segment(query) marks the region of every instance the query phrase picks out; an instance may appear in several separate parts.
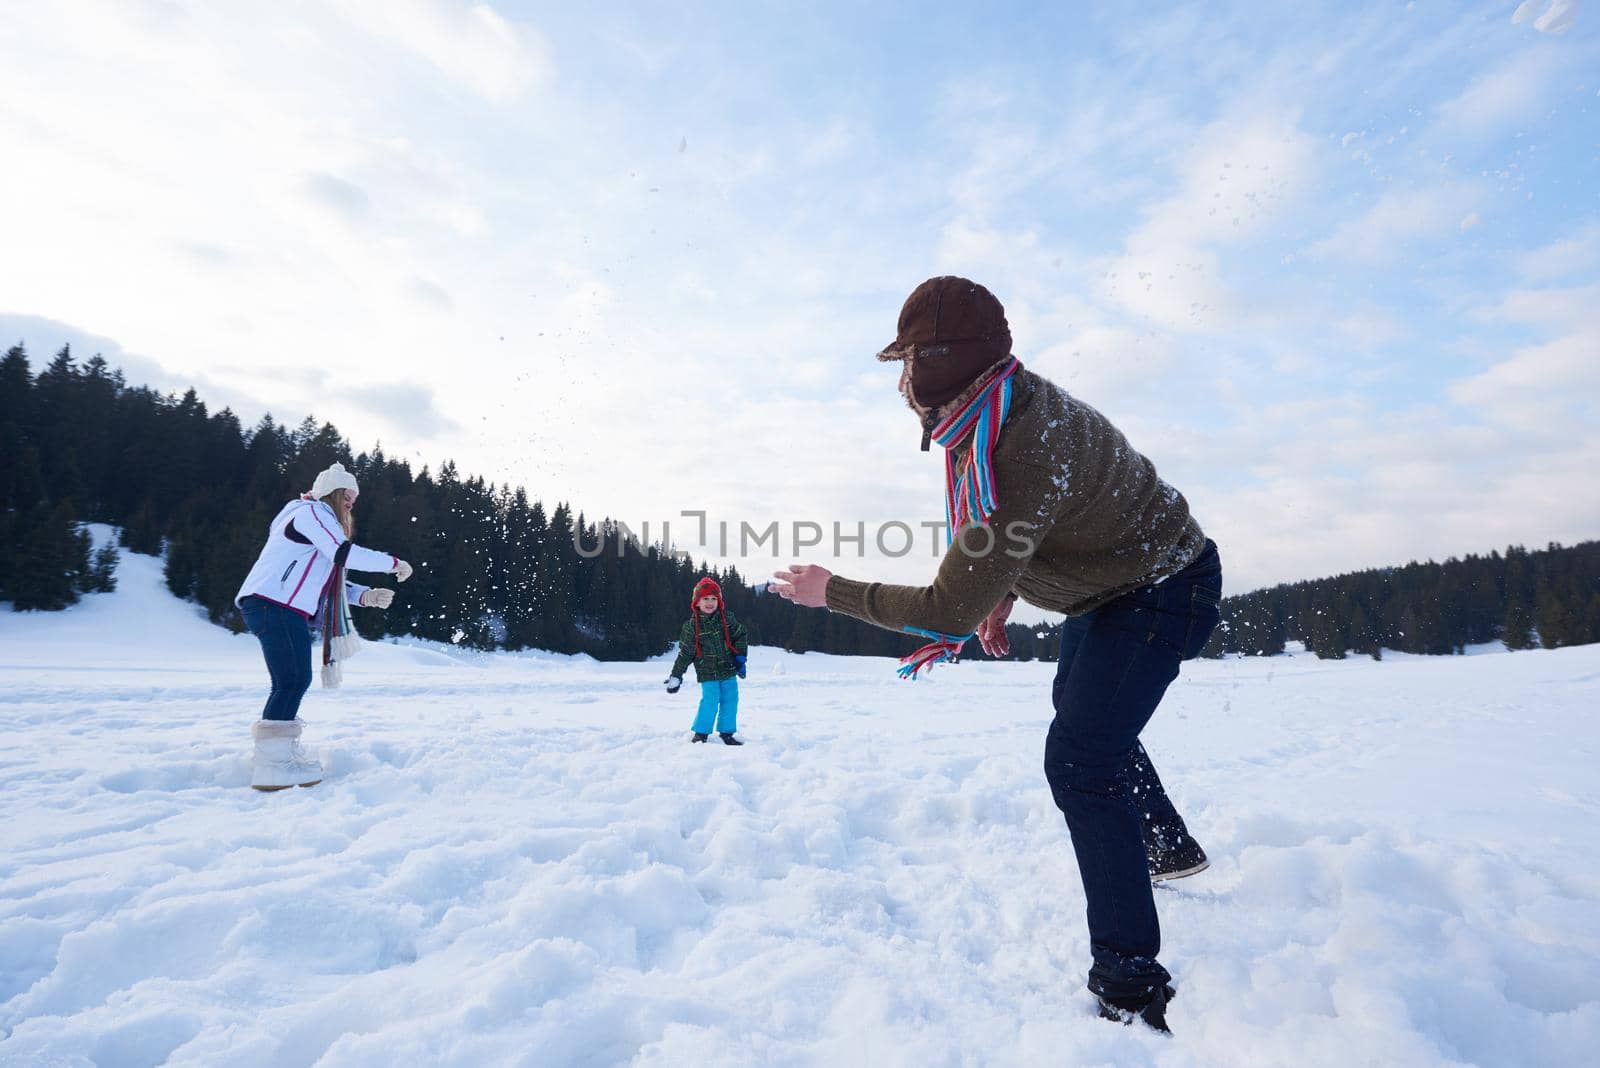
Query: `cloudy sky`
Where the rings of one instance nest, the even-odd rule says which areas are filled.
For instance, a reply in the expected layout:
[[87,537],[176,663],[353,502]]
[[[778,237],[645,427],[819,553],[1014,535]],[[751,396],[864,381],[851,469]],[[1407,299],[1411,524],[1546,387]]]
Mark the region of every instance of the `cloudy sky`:
[[[958,272],[984,282],[1005,302],[1021,359],[1110,415],[1181,491],[1222,548],[1232,590],[1421,558],[1600,536],[1600,70],[1600,13],[1572,0],[1474,3],[1134,4],[477,4],[443,0],[308,0],[285,4],[65,0],[0,9],[0,343],[26,342],[36,359],[69,340],[163,389],[195,385],[213,406],[296,422],[309,412],[418,465],[442,460],[638,526],[701,508],[716,522],[915,523],[942,517],[941,472],[872,352],[890,339],[903,296],[927,275]],[[912,580],[931,572],[927,545],[910,559],[840,562],[853,576]]]

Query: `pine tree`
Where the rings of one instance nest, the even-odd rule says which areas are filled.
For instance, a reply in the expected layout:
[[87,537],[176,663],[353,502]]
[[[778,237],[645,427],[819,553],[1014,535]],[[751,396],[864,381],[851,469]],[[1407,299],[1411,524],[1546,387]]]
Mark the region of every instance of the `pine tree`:
[[1580,618],[1563,595],[1546,584],[1541,587],[1535,607],[1535,622],[1541,645],[1547,650],[1581,643],[1582,626]]
[[31,394],[29,430],[33,446],[38,450],[44,483],[52,500],[81,497],[84,489],[78,461],[78,433],[81,429],[75,417],[80,375],[72,356],[70,346],[63,346],[59,353],[36,378]]
[[18,563],[18,554],[14,550],[20,543],[20,537],[17,531],[17,520],[12,512],[0,508],[0,606],[13,600],[12,586]]
[[551,516],[548,535],[544,542],[538,567],[541,599],[544,607],[541,629],[545,639],[545,648],[564,653],[579,652],[575,623],[576,607],[576,566],[579,562],[575,546],[575,534],[571,508],[564,502],[558,505]]
[[820,649],[826,614],[820,609],[806,608],[799,608],[796,613],[791,630],[784,647],[788,652],[800,654]]
[[83,588],[85,592],[110,593],[117,589],[117,569],[120,563],[120,557],[115,541],[109,541],[95,552],[89,574],[89,581]]
[[37,449],[24,437],[21,429],[14,423],[0,424],[0,457],[6,458],[0,464],[0,510],[21,510],[29,508],[44,500],[44,478]]
[[144,555],[160,555],[163,547],[163,536],[151,501],[145,500],[134,515],[125,522],[120,534],[120,540],[123,546],[132,552]]
[[1518,599],[1508,605],[1502,632],[1502,639],[1507,649],[1515,651],[1533,648],[1536,644],[1532,629],[1531,613],[1526,605]]
[[80,425],[74,431],[74,448],[81,468],[82,488],[76,499],[81,509],[80,520],[109,521],[112,517],[112,496],[116,480],[113,461],[117,450],[114,428],[118,393],[123,384],[120,372],[112,372],[103,358],[97,354],[86,363],[76,381],[72,406]]
[[164,573],[167,586],[172,593],[181,598],[188,598],[194,590],[198,568],[198,562],[190,540],[183,536],[175,536],[167,543],[166,558]]
[[18,540],[17,558],[11,574],[9,594],[17,611],[39,610],[55,611],[78,602],[83,577],[90,569],[89,555],[90,538],[73,522],[71,504],[64,501],[53,507],[41,505],[18,517],[14,535]]
[[1376,660],[1381,660],[1381,647],[1366,611],[1360,603],[1356,602],[1349,608],[1349,631],[1351,648],[1358,653],[1365,654]]
[[43,481],[37,449],[26,433],[32,424],[33,381],[24,349],[19,345],[11,347],[0,361],[0,512],[29,508],[42,498]]
[[30,424],[30,406],[32,397],[33,379],[25,348],[20,344],[11,347],[0,361],[0,425],[16,424],[19,428]]

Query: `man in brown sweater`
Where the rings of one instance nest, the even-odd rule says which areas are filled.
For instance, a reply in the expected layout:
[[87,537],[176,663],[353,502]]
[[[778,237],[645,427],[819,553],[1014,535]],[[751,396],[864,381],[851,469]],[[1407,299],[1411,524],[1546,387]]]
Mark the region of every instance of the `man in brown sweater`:
[[1199,872],[1207,862],[1167,797],[1138,737],[1184,661],[1198,655],[1218,621],[1222,571],[1216,549],[1191,516],[1185,500],[1102,414],[1014,360],[1003,307],[985,288],[948,275],[923,282],[904,303],[897,338],[878,358],[903,362],[899,390],[923,422],[923,450],[935,440],[947,450],[947,511],[955,536],[930,587],[855,581],[810,564],[777,573],[776,592],[799,604],[842,612],[886,628],[932,637],[905,672],[954,656],[972,635],[994,656],[1009,651],[1004,626],[1016,599],[1068,616],[1052,696],[1056,714],[1046,742],[1045,776],[1069,828],[1085,892],[1093,961],[1087,985],[1099,997],[1101,1016],[1165,1029],[1170,974],[1156,961],[1161,938],[1150,881]]

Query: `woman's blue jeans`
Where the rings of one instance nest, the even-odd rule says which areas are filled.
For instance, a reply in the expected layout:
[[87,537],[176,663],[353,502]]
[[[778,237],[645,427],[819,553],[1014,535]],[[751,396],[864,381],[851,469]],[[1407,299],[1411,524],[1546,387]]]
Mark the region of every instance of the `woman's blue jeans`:
[[260,643],[271,681],[271,688],[262,716],[268,720],[295,720],[302,699],[312,683],[311,636],[309,621],[297,611],[251,595],[241,602],[240,611],[247,627]]

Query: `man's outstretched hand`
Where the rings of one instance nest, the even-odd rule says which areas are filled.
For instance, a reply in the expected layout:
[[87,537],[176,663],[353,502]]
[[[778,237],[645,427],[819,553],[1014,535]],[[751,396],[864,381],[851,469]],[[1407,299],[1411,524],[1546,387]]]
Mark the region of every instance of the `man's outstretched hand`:
[[773,591],[791,602],[808,607],[826,607],[826,587],[833,573],[818,565],[792,565],[787,569],[774,573]]
[[983,651],[989,655],[1002,658],[1010,652],[1009,640],[1006,630],[1006,623],[1015,602],[1014,598],[1006,596],[979,625],[976,633]]

